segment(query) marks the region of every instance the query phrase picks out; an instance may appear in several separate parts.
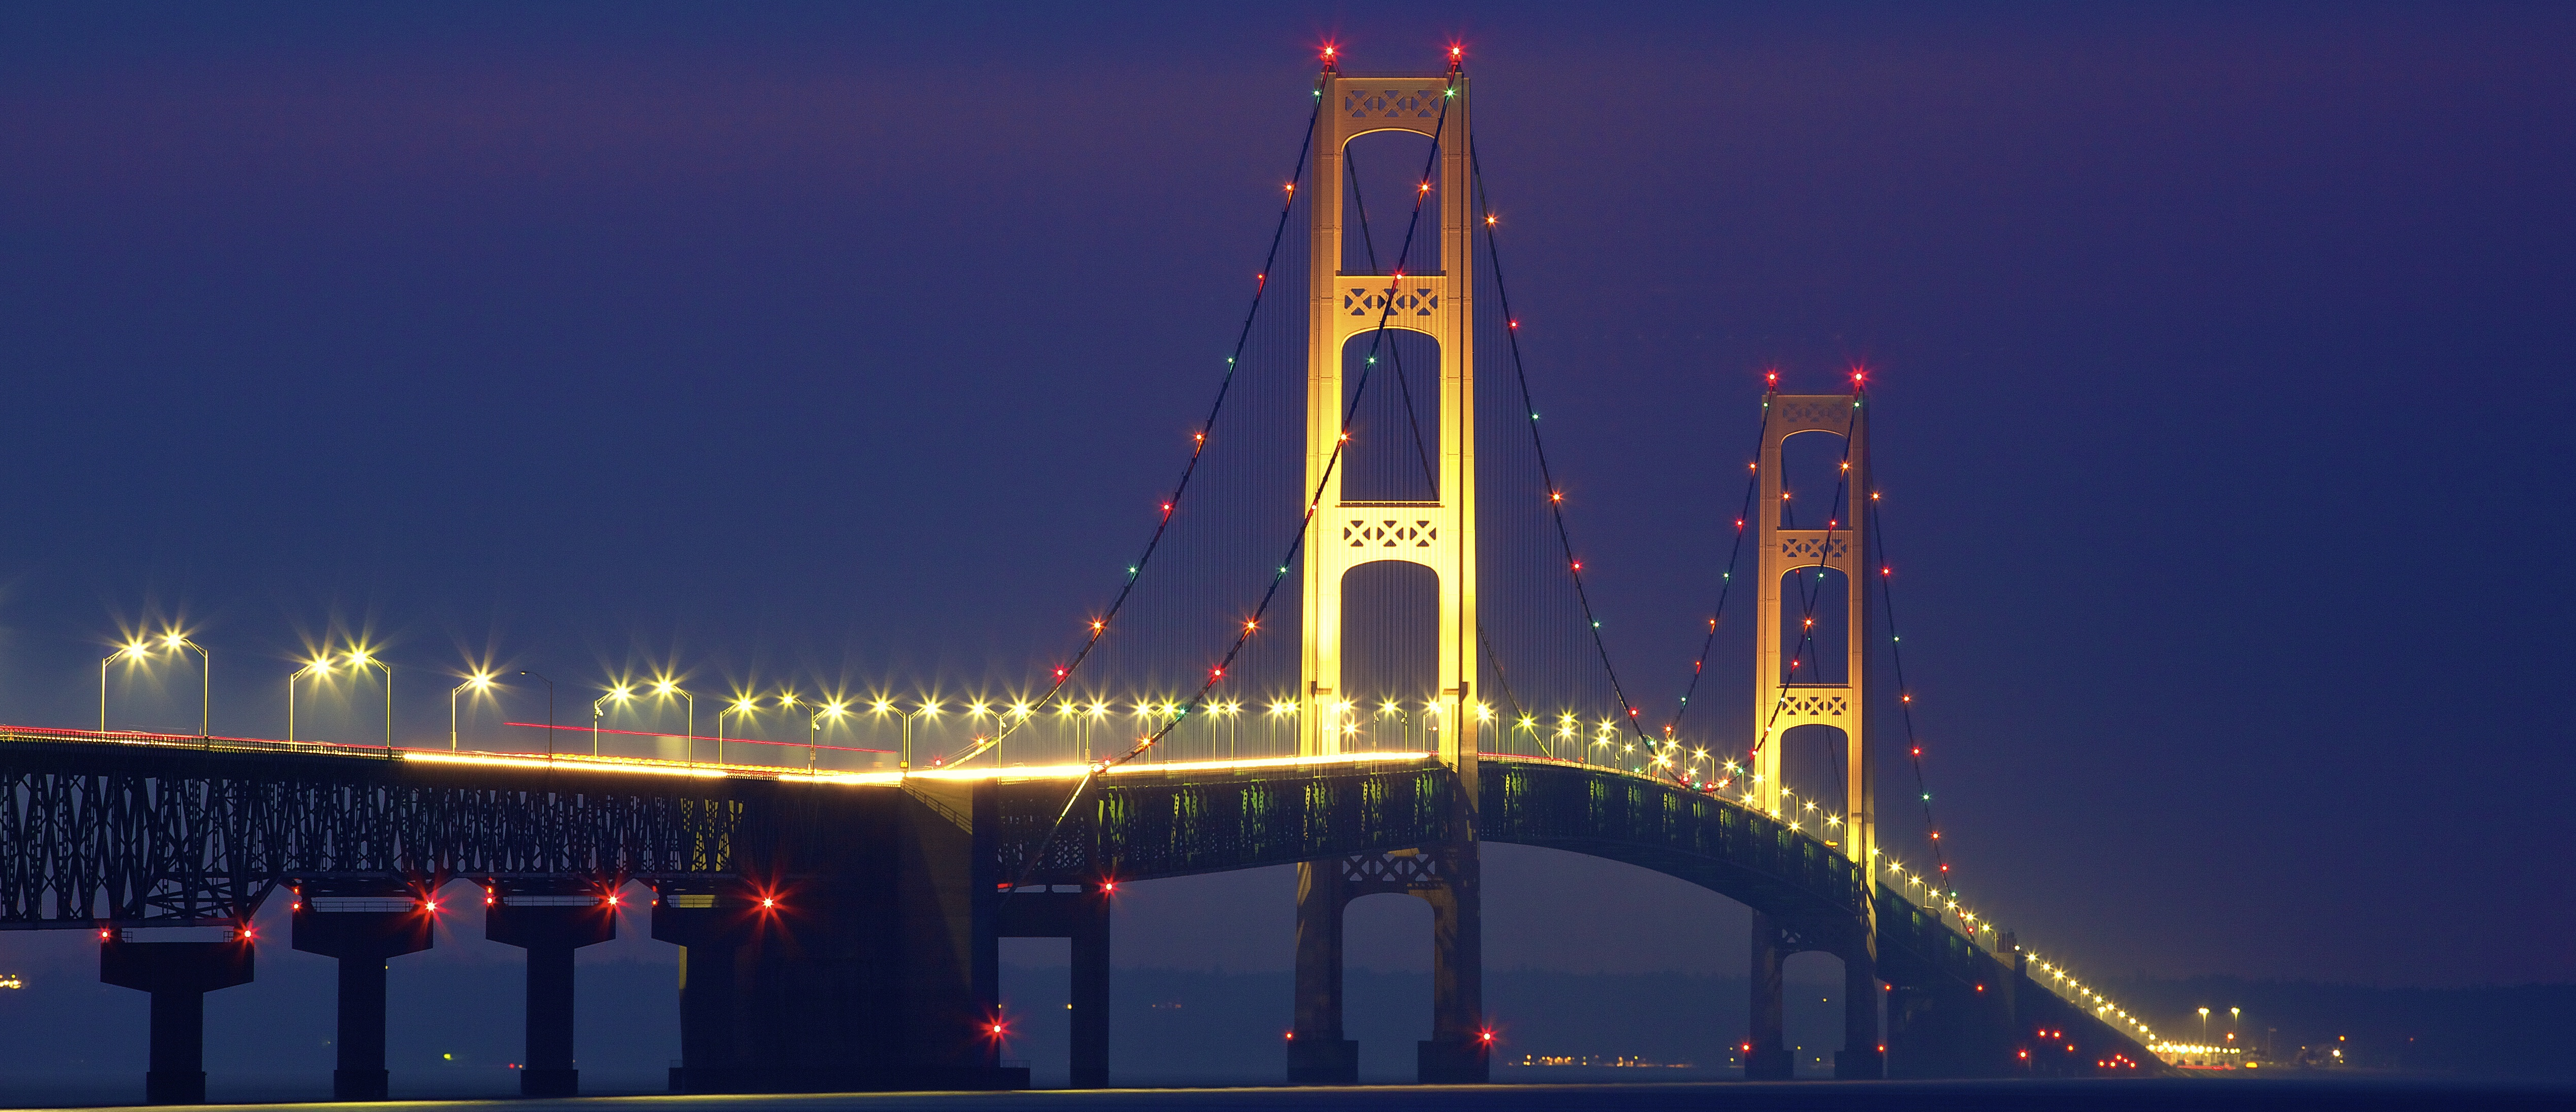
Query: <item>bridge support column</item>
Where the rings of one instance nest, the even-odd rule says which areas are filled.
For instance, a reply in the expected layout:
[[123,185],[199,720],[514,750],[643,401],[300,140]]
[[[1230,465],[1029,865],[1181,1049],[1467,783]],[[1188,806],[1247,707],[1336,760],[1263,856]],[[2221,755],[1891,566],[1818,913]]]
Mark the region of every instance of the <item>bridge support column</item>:
[[1480,1084],[1490,1080],[1490,1043],[1485,1032],[1481,998],[1481,904],[1479,859],[1474,844],[1436,851],[1442,883],[1434,887],[1415,887],[1413,893],[1429,903],[1433,911],[1433,1038],[1418,1045],[1417,1078],[1422,1084]]
[[1750,987],[1748,1045],[1743,1059],[1746,1080],[1787,1080],[1793,1076],[1793,1056],[1785,1041],[1783,970],[1789,952],[1779,923],[1767,913],[1755,911],[1752,916],[1749,980]]
[[1108,1088],[1111,906],[1108,893],[1102,885],[1086,884],[1076,891],[1014,891],[1000,898],[994,937],[1067,938],[1071,942],[1070,1083],[1074,1089]]
[[335,1101],[370,1101],[387,1099],[390,1078],[386,1068],[387,960],[427,949],[432,945],[433,914],[426,900],[414,901],[407,895],[383,898],[383,902],[409,905],[405,910],[323,911],[316,909],[317,899],[299,893],[292,916],[292,947],[297,950],[338,959],[334,1087]]
[[502,893],[487,907],[486,934],[488,939],[527,950],[525,1061],[519,1074],[523,1097],[570,1097],[578,1094],[578,1073],[574,1064],[575,950],[616,937],[614,906],[593,895],[515,894]]
[[1752,915],[1749,1030],[1745,1058],[1747,1080],[1789,1080],[1795,1076],[1795,1057],[1785,1041],[1784,1002],[1784,966],[1789,955],[1810,950],[1832,953],[1842,961],[1844,972],[1845,1029],[1843,1047],[1834,1055],[1836,1079],[1865,1079],[1885,1076],[1878,1010],[1881,991],[1877,977],[1874,940],[1866,923],[1783,919],[1757,910]]
[[673,1093],[725,1092],[731,1087],[739,1059],[737,1031],[744,1018],[739,1003],[742,980],[738,971],[745,953],[750,914],[758,899],[741,893],[662,893],[657,895],[650,921],[654,939],[682,946],[678,980],[682,1064],[669,1069],[669,1085]]
[[1343,910],[1348,901],[1342,859],[1299,863],[1293,1021],[1287,1044],[1287,1082],[1298,1085],[1351,1085],[1357,1083],[1357,1043],[1343,1036]]
[[1839,1080],[1878,1079],[1885,1077],[1885,1048],[1881,1038],[1879,1009],[1884,993],[1877,978],[1875,958],[1864,949],[1844,954],[1845,1035],[1843,1048],[1835,1056],[1835,1077]]
[[1481,1083],[1489,1079],[1490,1062],[1482,1009],[1480,888],[1474,843],[1370,854],[1300,864],[1294,1022],[1287,1046],[1290,1084],[1357,1084],[1357,1043],[1343,1036],[1343,915],[1351,900],[1378,893],[1405,894],[1426,900],[1433,908],[1434,963],[1433,1038],[1417,1044],[1417,1079],[1426,1084]]
[[150,992],[149,1064],[145,1079],[146,1104],[197,1104],[205,1101],[205,1075],[203,1067],[203,994],[253,980],[255,950],[247,937],[223,942],[125,942],[113,927],[101,946],[101,982]]

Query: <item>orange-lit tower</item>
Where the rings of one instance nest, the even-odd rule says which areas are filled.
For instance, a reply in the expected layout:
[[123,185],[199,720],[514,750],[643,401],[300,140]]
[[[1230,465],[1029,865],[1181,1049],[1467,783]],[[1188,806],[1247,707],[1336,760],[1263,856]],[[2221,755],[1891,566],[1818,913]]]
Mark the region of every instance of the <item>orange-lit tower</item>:
[[[1864,712],[1869,621],[1867,510],[1871,497],[1865,397],[1855,374],[1853,393],[1829,395],[1766,394],[1757,504],[1758,598],[1755,632],[1753,795],[1757,806],[1776,817],[1799,822],[1858,864],[1865,891],[1876,877],[1874,786]],[[1837,1077],[1881,1077],[1874,908],[1866,899],[1858,923],[1789,923],[1755,911],[1751,945],[1751,1017],[1747,1077],[1788,1078],[1792,1068],[1784,1030],[1782,968],[1788,955],[1805,949],[1834,952],[1845,966],[1846,1039],[1836,1062]],[[1841,439],[1844,447],[1834,498],[1803,512],[1818,528],[1788,528],[1793,492],[1783,483],[1783,446],[1802,434]],[[1844,771],[1840,801],[1786,795],[1784,751],[1787,732],[1808,725],[1837,731]],[[1818,627],[1839,618],[1843,627],[1838,661],[1821,659]]]
[[[1295,1022],[1288,1049],[1291,1082],[1355,1084],[1358,1051],[1342,1032],[1342,915],[1349,901],[1373,893],[1410,894],[1431,903],[1434,914],[1434,1032],[1419,1048],[1419,1077],[1426,1082],[1482,1081],[1488,1076],[1481,999],[1481,924],[1474,833],[1478,745],[1475,467],[1469,98],[1456,46],[1444,73],[1362,77],[1342,74],[1329,47],[1318,83],[1310,235],[1306,491],[1317,494],[1303,556],[1300,754],[1338,754],[1352,704],[1343,686],[1344,578],[1359,565],[1393,560],[1427,567],[1437,577],[1437,759],[1451,770],[1458,839],[1448,845],[1300,864]],[[1438,346],[1437,439],[1431,498],[1404,502],[1345,500],[1342,480],[1346,355],[1380,351],[1381,328],[1428,335]],[[1357,137],[1383,131],[1417,132],[1437,146],[1437,179],[1423,182],[1419,231],[1399,273],[1344,273],[1345,147]]]

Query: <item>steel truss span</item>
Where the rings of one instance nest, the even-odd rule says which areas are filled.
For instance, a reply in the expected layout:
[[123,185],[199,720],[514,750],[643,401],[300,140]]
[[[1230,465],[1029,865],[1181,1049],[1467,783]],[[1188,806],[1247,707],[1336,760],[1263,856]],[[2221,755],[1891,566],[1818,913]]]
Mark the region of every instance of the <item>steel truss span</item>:
[[0,749],[0,929],[55,929],[109,923],[129,927],[244,923],[276,886],[291,881],[332,887],[431,888],[457,876],[542,885],[610,885],[630,879],[707,878],[730,872],[746,808],[719,783],[584,772],[438,768],[411,762],[360,759],[14,742]]

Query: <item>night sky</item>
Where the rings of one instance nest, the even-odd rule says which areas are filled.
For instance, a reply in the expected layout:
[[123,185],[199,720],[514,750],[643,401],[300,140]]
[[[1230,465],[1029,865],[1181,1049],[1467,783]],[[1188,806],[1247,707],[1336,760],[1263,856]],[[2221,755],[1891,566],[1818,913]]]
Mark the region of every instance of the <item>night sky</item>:
[[[1433,68],[1448,41],[1467,43],[1485,173],[1513,234],[1513,298],[1609,645],[1645,706],[1669,707],[1705,626],[1765,369],[1818,393],[1864,365],[1927,771],[1961,889],[2039,948],[2104,975],[2221,973],[2425,986],[2576,979],[2576,749],[2565,721],[2568,417],[2576,336],[2576,10],[2554,5],[1972,5],[1935,20],[1897,3],[1735,8],[1444,4],[1270,9],[981,6],[896,18],[836,7],[383,7],[9,6],[0,28],[0,722],[81,727],[96,720],[96,664],[124,631],[183,623],[212,653],[216,732],[281,734],[285,677],[314,645],[364,637],[399,671],[398,735],[425,743],[446,731],[443,691],[468,663],[548,671],[568,723],[606,679],[673,661],[702,684],[960,690],[1031,684],[1116,588],[1215,384],[1309,107],[1316,45],[1336,40],[1355,70]],[[1742,910],[1711,894],[1621,866],[1504,847],[1487,854],[1487,961],[1565,969],[1743,968]],[[1289,962],[1290,882],[1276,871],[1141,886],[1121,913],[1122,963],[1278,969]],[[114,726],[194,731],[185,670],[118,690]],[[1423,912],[1356,910],[1355,964],[1421,965]],[[365,706],[332,705],[312,728],[363,738]]]

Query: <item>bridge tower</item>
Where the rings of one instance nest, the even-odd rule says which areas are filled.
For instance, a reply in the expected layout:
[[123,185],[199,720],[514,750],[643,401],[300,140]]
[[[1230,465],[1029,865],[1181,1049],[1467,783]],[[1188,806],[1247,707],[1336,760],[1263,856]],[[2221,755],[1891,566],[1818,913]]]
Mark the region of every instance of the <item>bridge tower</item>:
[[[1372,892],[1407,892],[1433,904],[1435,940],[1433,1037],[1419,1046],[1419,1075],[1424,1082],[1483,1081],[1487,1076],[1481,995],[1481,924],[1473,823],[1477,782],[1477,644],[1469,116],[1467,83],[1453,53],[1447,73],[1365,78],[1341,74],[1329,54],[1320,78],[1310,205],[1309,374],[1305,488],[1317,497],[1303,558],[1300,755],[1339,754],[1352,706],[1344,688],[1342,653],[1345,576],[1361,564],[1392,560],[1428,567],[1437,577],[1438,759],[1456,772],[1459,837],[1450,845],[1300,864],[1295,1026],[1287,1052],[1292,1083],[1355,1083],[1357,1045],[1342,1036],[1342,916],[1349,901]],[[1438,428],[1432,497],[1418,502],[1349,501],[1342,496],[1346,345],[1383,327],[1426,334],[1439,346]],[[1419,133],[1437,144],[1440,166],[1409,263],[1400,274],[1343,273],[1345,148],[1359,136],[1389,130]],[[1436,259],[1419,247],[1436,242]]]
[[[1865,884],[1874,889],[1876,866],[1874,787],[1864,713],[1869,620],[1867,511],[1871,495],[1865,398],[1857,391],[1838,395],[1768,395],[1758,468],[1758,604],[1755,640],[1753,789],[1760,808],[1775,815],[1821,823],[1823,816],[1803,816],[1808,799],[1784,799],[1783,736],[1798,726],[1830,726],[1843,736],[1841,827],[1818,832],[1861,866]],[[1858,923],[1789,922],[1758,911],[1753,916],[1751,968],[1752,1018],[1747,1077],[1788,1078],[1793,1067],[1783,1032],[1781,965],[1790,954],[1810,949],[1837,953],[1845,965],[1846,1040],[1836,1062],[1837,1077],[1882,1077],[1874,902],[1866,900]],[[1822,528],[1784,528],[1792,503],[1783,481],[1783,447],[1792,437],[1825,433],[1845,441],[1841,498],[1803,513]],[[1822,661],[1806,635],[1829,591],[1839,590],[1844,624],[1841,679],[1824,682]]]

